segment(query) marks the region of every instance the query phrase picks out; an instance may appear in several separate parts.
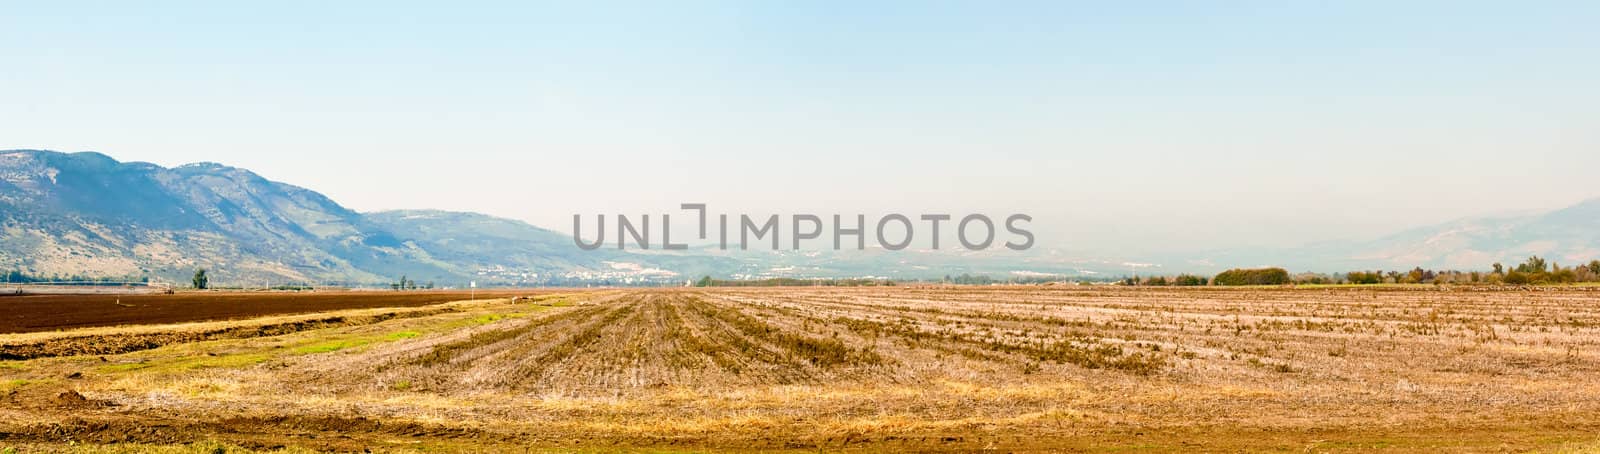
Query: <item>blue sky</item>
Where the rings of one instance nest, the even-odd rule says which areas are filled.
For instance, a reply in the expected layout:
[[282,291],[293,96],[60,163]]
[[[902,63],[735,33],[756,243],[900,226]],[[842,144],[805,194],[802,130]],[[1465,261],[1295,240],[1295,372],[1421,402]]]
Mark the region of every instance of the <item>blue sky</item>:
[[573,213],[660,213],[686,201],[708,202],[714,210],[761,213],[1030,213],[1042,247],[1095,251],[1278,245],[1374,235],[1469,215],[1557,207],[1600,195],[1593,170],[1600,167],[1600,4],[1589,2],[803,2],[569,2],[0,2],[0,147],[100,151],[121,159],[171,165],[210,160],[253,169],[269,178],[310,187],[356,209],[427,208],[480,211],[565,230]]

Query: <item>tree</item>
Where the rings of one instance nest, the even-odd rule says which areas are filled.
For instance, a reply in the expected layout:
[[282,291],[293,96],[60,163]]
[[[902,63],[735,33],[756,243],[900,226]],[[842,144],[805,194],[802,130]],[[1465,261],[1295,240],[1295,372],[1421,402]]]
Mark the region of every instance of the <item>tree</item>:
[[1492,265],[1493,270],[1492,274],[1500,275],[1498,274],[1504,274],[1504,266],[1500,263],[1497,262]]
[[699,281],[696,282],[695,287],[708,287],[712,286],[713,282],[712,278],[708,275],[702,277]]
[[205,268],[197,269],[192,279],[193,286],[197,289],[208,289],[209,285],[209,280]]
[[1536,256],[1531,256],[1522,264],[1517,265],[1516,271],[1524,273],[1544,273],[1547,269],[1547,264],[1546,260],[1535,255]]
[[1402,283],[1420,283],[1424,282],[1424,272],[1421,267],[1417,267],[1403,275]]

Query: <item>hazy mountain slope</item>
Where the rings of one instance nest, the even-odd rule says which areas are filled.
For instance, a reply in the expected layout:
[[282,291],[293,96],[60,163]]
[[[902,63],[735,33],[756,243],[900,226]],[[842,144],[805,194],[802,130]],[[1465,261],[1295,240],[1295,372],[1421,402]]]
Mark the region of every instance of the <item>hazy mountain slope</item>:
[[618,251],[609,247],[586,251],[577,248],[571,236],[513,220],[472,213],[431,210],[397,210],[366,214],[366,219],[378,227],[409,240],[441,261],[468,265],[479,271],[478,276],[499,282],[522,283],[560,283],[566,281],[617,281],[629,278],[686,279],[705,274],[728,275],[740,268],[740,262],[729,258],[693,253],[668,253],[661,251]]
[[414,239],[442,260],[479,260],[488,256],[508,254],[520,263],[558,268],[593,265],[599,262],[577,257],[560,257],[573,249],[573,240],[568,236],[514,220],[493,217],[481,214],[432,210],[394,210],[366,214],[366,219],[376,226],[401,237]]
[[1410,230],[1375,240],[1350,244],[1345,249],[1350,252],[1328,258],[1354,264],[1368,264],[1389,269],[1416,266],[1459,269],[1485,269],[1494,262],[1513,263],[1535,254],[1569,265],[1600,258],[1600,199],[1592,199],[1570,207],[1548,213],[1528,216],[1471,218],[1443,224]]
[[482,272],[484,277],[512,283],[531,282],[576,271],[601,269],[606,253],[584,253],[573,246],[570,237],[517,221],[478,214],[427,210],[399,210],[366,214],[366,218],[375,227],[392,233],[410,245],[430,253],[432,259],[456,266],[468,273]]
[[1300,271],[1339,272],[1354,270],[1396,270],[1420,267],[1433,269],[1486,270],[1495,262],[1508,264],[1521,262],[1530,255],[1539,255],[1565,265],[1571,265],[1600,258],[1600,199],[1592,199],[1556,211],[1528,215],[1475,217],[1411,229],[1369,240],[1322,242],[1296,248],[1283,249],[1218,251],[1204,256],[1222,267],[1275,265]]

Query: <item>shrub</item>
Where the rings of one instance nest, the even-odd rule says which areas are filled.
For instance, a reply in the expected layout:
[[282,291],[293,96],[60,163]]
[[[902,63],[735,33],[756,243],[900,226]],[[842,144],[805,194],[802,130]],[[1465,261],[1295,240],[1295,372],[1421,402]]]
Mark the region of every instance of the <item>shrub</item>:
[[1289,274],[1285,269],[1273,267],[1275,268],[1243,269],[1232,269],[1218,274],[1213,280],[1213,284],[1226,286],[1247,285],[1279,285],[1291,283]]
[[1525,273],[1513,270],[1506,273],[1502,280],[1503,283],[1510,285],[1525,285],[1531,282],[1531,278]]
[[1370,272],[1354,271],[1346,274],[1346,280],[1352,284],[1377,284],[1382,283],[1384,279],[1382,272]]
[[1293,277],[1292,279],[1295,284],[1333,284],[1337,282],[1331,277],[1326,275],[1315,273],[1303,273]]

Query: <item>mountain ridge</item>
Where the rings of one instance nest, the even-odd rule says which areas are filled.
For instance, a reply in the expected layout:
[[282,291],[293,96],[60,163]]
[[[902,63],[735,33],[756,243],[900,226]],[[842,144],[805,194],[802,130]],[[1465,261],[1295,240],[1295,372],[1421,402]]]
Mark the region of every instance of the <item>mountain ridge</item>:
[[1297,247],[1251,251],[1223,251],[1213,255],[1234,263],[1282,266],[1296,271],[1339,272],[1362,270],[1403,270],[1419,267],[1432,269],[1487,270],[1494,263],[1518,263],[1533,255],[1568,264],[1583,263],[1600,258],[1600,197],[1593,197],[1556,210],[1466,217],[1439,223],[1408,228],[1389,234],[1366,239],[1316,242]]
[[[147,275],[180,282],[196,268],[207,268],[219,282],[296,282],[368,285],[392,282],[403,274],[416,281],[435,280],[460,284],[479,279],[504,285],[556,282],[578,276],[623,281],[631,277],[606,263],[651,260],[611,251],[582,252],[562,247],[565,237],[524,223],[481,215],[433,210],[362,213],[347,208],[314,190],[269,180],[247,169],[211,162],[187,164],[168,168],[145,162],[122,162],[98,152],[63,153],[44,150],[4,150],[0,152],[0,205],[7,207],[0,223],[0,269],[18,269],[41,275]],[[475,222],[486,228],[500,228],[502,234],[493,240],[516,243],[511,250],[498,250],[481,242],[451,244],[452,235],[483,239],[484,229],[442,229],[422,221],[453,223]],[[432,213],[432,219],[400,219],[394,213]],[[514,269],[520,272],[492,274],[484,270]]]

